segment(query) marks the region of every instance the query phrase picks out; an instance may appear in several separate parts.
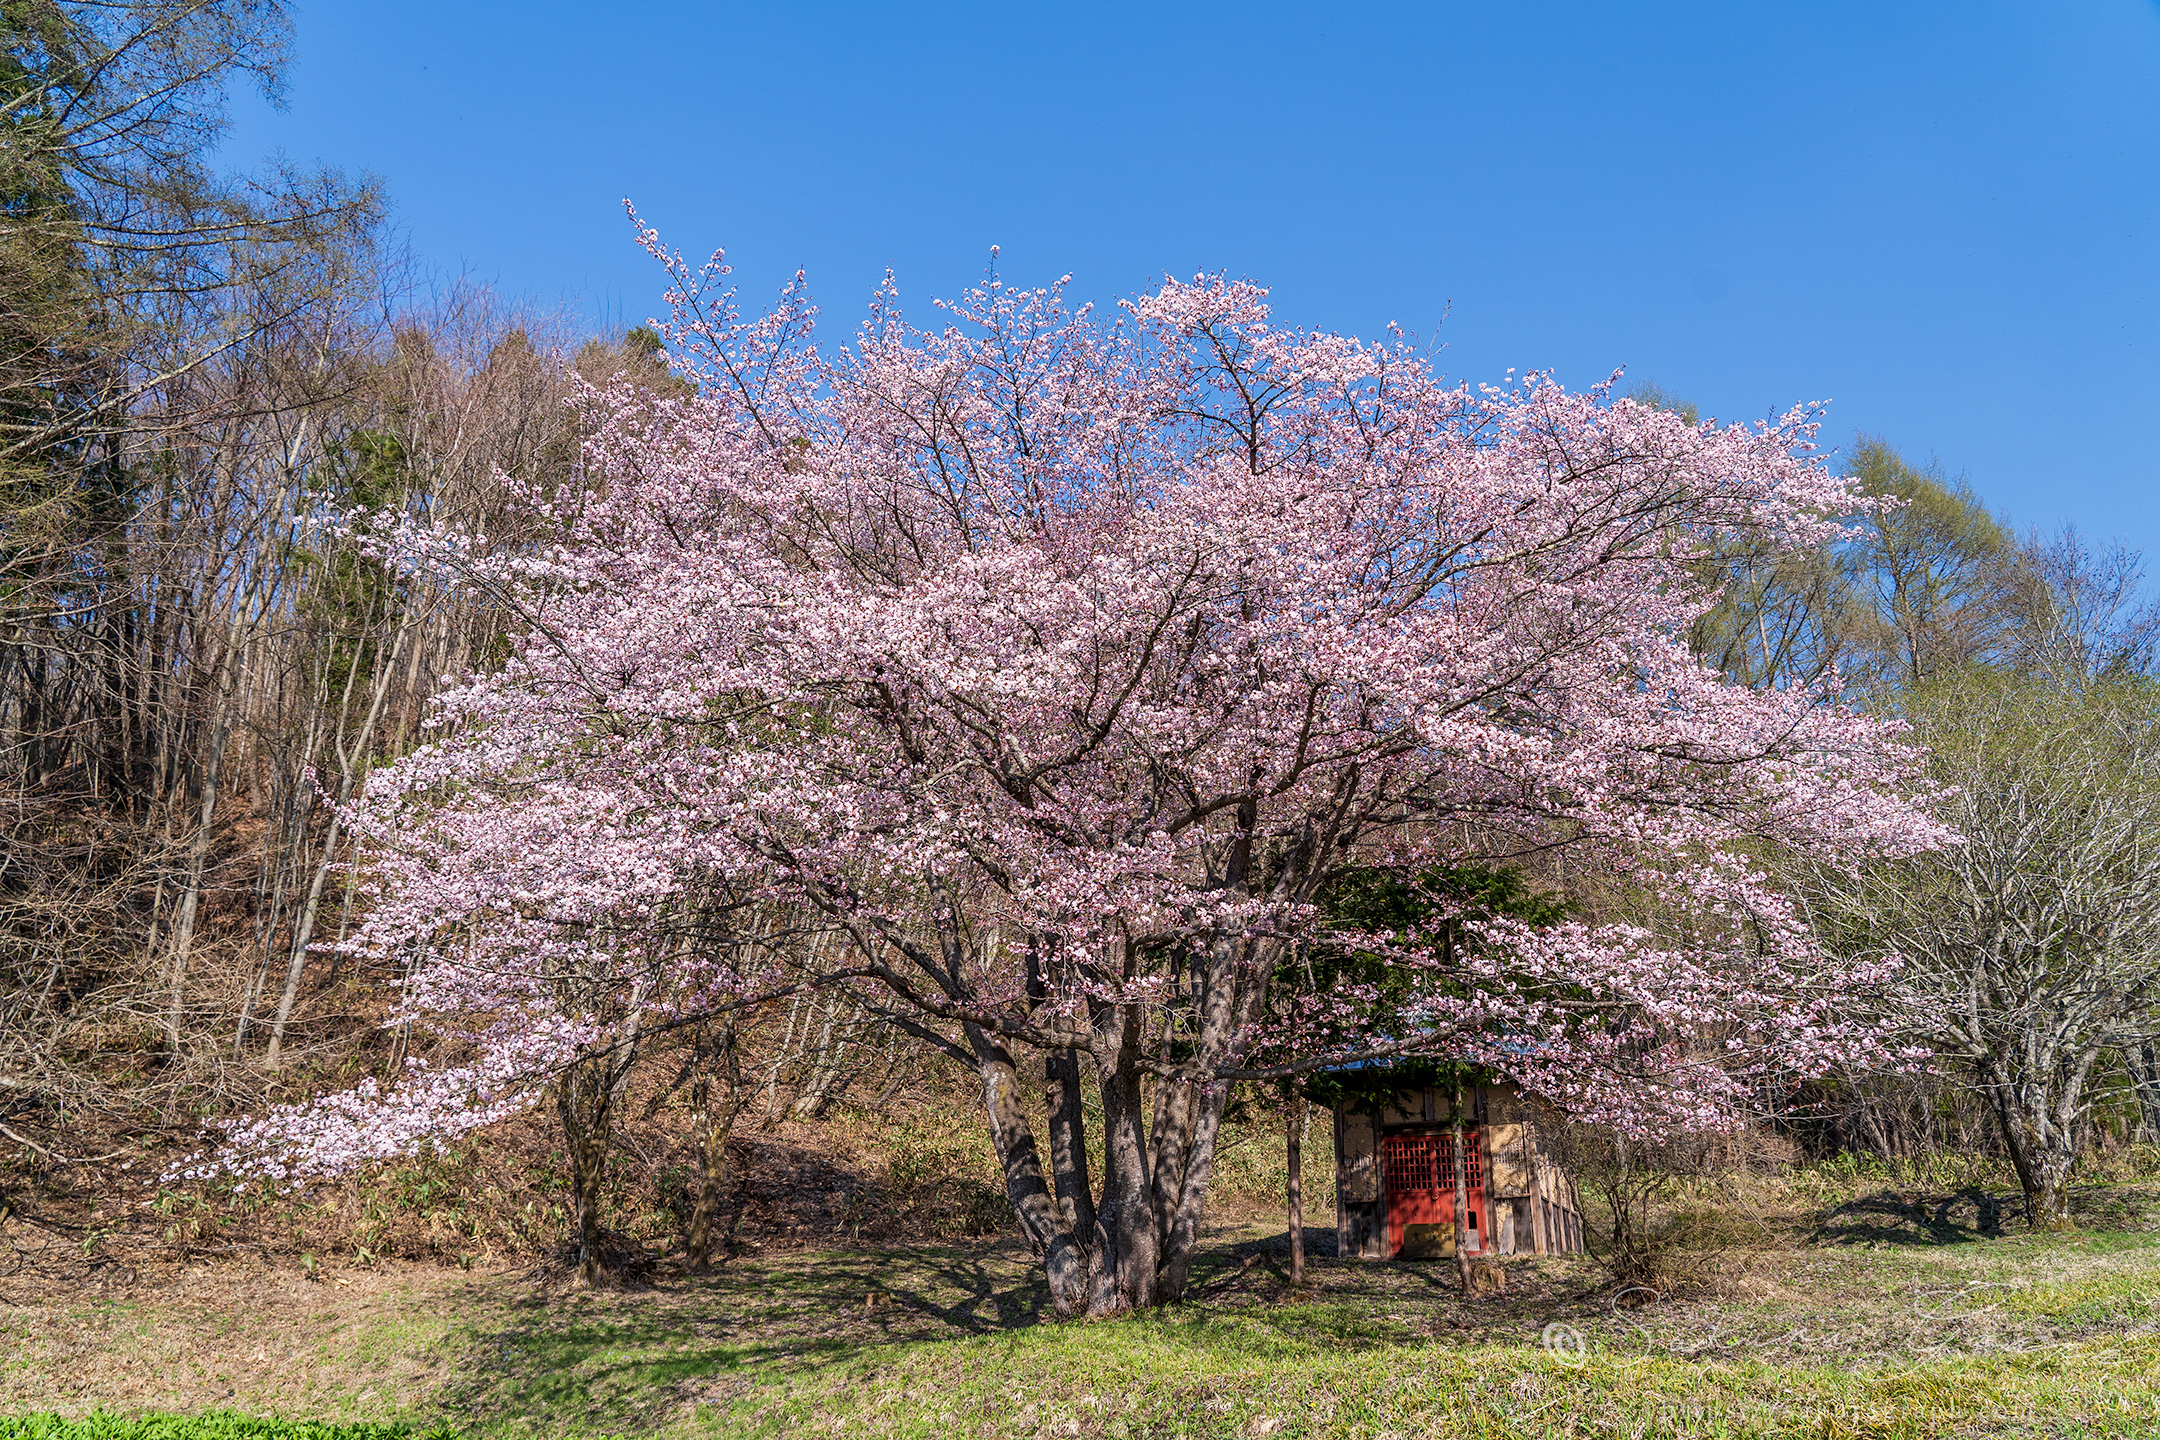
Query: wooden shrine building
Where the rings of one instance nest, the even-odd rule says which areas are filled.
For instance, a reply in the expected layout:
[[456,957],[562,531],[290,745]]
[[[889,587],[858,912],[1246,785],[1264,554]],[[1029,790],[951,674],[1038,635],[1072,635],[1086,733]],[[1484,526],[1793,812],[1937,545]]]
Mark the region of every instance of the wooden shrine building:
[[[1335,1112],[1338,1255],[1374,1259],[1454,1257],[1456,1232],[1451,1087],[1438,1082],[1431,1066],[1407,1065],[1355,1074],[1335,1072],[1325,1090]],[[1472,1256],[1572,1253],[1583,1247],[1579,1195],[1572,1181],[1540,1142],[1539,1120],[1551,1115],[1522,1096],[1513,1085],[1489,1078],[1463,1085],[1467,1203],[1464,1229]]]

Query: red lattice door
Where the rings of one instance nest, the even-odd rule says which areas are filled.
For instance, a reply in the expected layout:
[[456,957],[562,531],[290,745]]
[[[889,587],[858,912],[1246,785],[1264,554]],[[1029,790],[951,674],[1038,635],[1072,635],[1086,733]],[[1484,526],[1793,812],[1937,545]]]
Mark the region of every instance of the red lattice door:
[[[1388,1206],[1388,1254],[1406,1258],[1428,1258],[1453,1254],[1455,1228],[1452,1136],[1447,1134],[1393,1135],[1383,1139],[1382,1154]],[[1465,1164],[1469,1203],[1469,1250],[1480,1251],[1485,1210],[1481,1153],[1477,1130],[1466,1131]]]

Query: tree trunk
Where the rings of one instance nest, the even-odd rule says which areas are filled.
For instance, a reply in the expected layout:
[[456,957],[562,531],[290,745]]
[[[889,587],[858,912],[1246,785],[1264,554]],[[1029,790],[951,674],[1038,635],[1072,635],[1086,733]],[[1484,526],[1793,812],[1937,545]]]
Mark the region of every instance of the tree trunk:
[[575,1061],[556,1082],[556,1097],[571,1173],[578,1282],[589,1287],[600,1282],[606,1270],[601,1248],[600,1200],[611,1136],[613,1087],[605,1057]]
[[1213,1157],[1230,1091],[1230,1083],[1219,1081],[1197,1088],[1191,1134],[1184,1146],[1183,1183],[1163,1253],[1163,1276],[1158,1304],[1181,1301],[1198,1245],[1212,1174]]
[[589,1287],[604,1280],[607,1267],[602,1249],[601,1202],[605,1170],[611,1150],[613,1118],[638,1051],[641,1021],[634,1017],[627,1032],[597,1052],[572,1061],[556,1082],[555,1093],[570,1166],[575,1214],[577,1275],[580,1283]]
[[[1258,951],[1249,941],[1219,942],[1209,947],[1200,975],[1194,1057],[1203,1068],[1237,1064],[1257,1022],[1268,980],[1282,956],[1279,948],[1265,944]],[[1181,1180],[1163,1249],[1161,1303],[1180,1301],[1198,1242],[1212,1175],[1213,1157],[1230,1091],[1230,1081],[1191,1085],[1184,1133],[1173,1140]],[[1231,865],[1232,873],[1242,870],[1243,860]]]
[[[1021,1099],[1014,1062],[1002,1042],[977,1026],[965,1027],[1007,1193],[1023,1232],[1046,1270],[1053,1311],[1060,1318],[1112,1315],[1176,1299],[1164,1261],[1166,1236],[1183,1243],[1176,1213],[1160,1206],[1154,1173],[1164,1163],[1189,1169],[1194,1153],[1212,1146],[1212,1128],[1190,1135],[1171,1122],[1151,1148],[1146,1128],[1139,1046],[1142,1036],[1140,1006],[1106,1006],[1097,1018],[1096,1058],[1104,1116],[1104,1172],[1099,1200],[1090,1204],[1085,1191],[1085,1139],[1077,1093],[1078,1061],[1055,1060],[1060,1094],[1050,1113],[1059,1187],[1054,1193]],[[1204,1099],[1193,1111],[1204,1116],[1209,1107]],[[1164,1147],[1181,1151],[1165,1160]]]
[[1862,1087],[1856,1084],[1853,1089],[1853,1110],[1858,1116],[1866,1132],[1869,1145],[1876,1157],[1888,1161],[1895,1158],[1895,1147],[1881,1124],[1874,1102]]
[[1302,1211],[1302,1162],[1305,1131],[1309,1121],[1310,1104],[1301,1092],[1294,1092],[1294,1098],[1286,1109],[1287,1222],[1290,1253],[1290,1285],[1301,1288],[1305,1282],[1306,1255]]
[[791,999],[785,1032],[774,1049],[763,1087],[764,1101],[764,1129],[771,1130],[779,1124],[783,1108],[779,1097],[784,1072],[795,1041],[796,1024],[805,1002],[804,997],[799,993]]
[[359,671],[356,656],[340,708],[337,732],[332,741],[340,767],[339,784],[326,837],[302,909],[292,928],[288,964],[265,1056],[265,1067],[274,1071],[279,1065],[284,1038],[298,995],[326,881],[335,861],[336,846],[342,834],[343,807],[350,803],[361,763],[370,749],[389,694],[389,679],[412,624],[409,610],[398,626],[388,654],[375,681],[367,714],[348,747],[345,724],[352,679]]
[[1054,1313],[1063,1318],[1096,1311],[1091,1293],[1090,1256],[1054,1198],[1043,1174],[1039,1152],[1022,1101],[1016,1068],[1006,1047],[981,1027],[970,1025],[964,1028],[980,1079],[991,1137],[1003,1171],[1007,1195],[1024,1234],[1046,1268]]
[[851,1088],[861,1061],[849,1062],[849,1052],[860,1047],[865,1018],[859,1007],[851,1005],[853,1012],[844,1020],[840,1019],[841,1000],[837,996],[830,1001],[820,1037],[807,1062],[808,1073],[786,1113],[790,1120],[805,1121],[821,1119],[835,1102]]
[[2131,1078],[2139,1109],[2139,1117],[2133,1132],[2133,1140],[2145,1144],[2160,1144],[2160,1044],[2149,1039],[2125,1044],[2121,1052]]
[[[298,995],[325,884],[342,830],[342,816],[333,813],[321,854],[307,894],[292,927],[290,954],[264,1058],[265,1069],[273,1071],[279,1069],[285,1036]],[[338,802],[342,804],[350,797],[342,792]]]
[[[2037,1231],[2063,1231],[2074,1227],[2069,1204],[2068,1178],[2075,1158],[2073,1122],[2076,1109],[2075,1096],[2050,1096],[2040,1083],[1991,1075],[1984,1086],[2021,1187],[2028,1224]],[[2063,1114],[2066,1099],[2071,1114]]]
[[1052,1165],[1056,1196],[1066,1224],[1076,1236],[1086,1237],[1093,1232],[1096,1222],[1086,1143],[1079,1054],[1075,1049],[1048,1051],[1044,1061]]
[[[1077,1056],[1054,1054],[1046,1059],[1055,1191],[1020,1098],[1016,1067],[1002,1040],[981,1026],[963,1026],[968,1049],[947,1051],[974,1064],[980,1078],[987,1119],[1015,1216],[1046,1270],[1055,1315],[1107,1315],[1174,1302],[1182,1297],[1199,1236],[1229,1083],[1161,1073],[1153,1129],[1147,1125],[1142,1046],[1148,1039],[1150,1007],[1105,1001],[1090,1016],[1092,1054],[1103,1108],[1103,1166],[1100,1197],[1089,1212]],[[1250,1031],[1270,969],[1242,945],[1224,945],[1209,953],[1199,974],[1194,1058],[1201,1071],[1238,1060],[1233,1045]],[[1166,1047],[1154,1059],[1167,1067]]]
[[1157,1304],[1159,1229],[1153,1207],[1148,1145],[1142,1115],[1144,1101],[1138,1059],[1141,1024],[1137,1007],[1115,1007],[1117,1037],[1107,1058],[1097,1055],[1104,1116],[1104,1177],[1097,1219],[1093,1285],[1088,1311],[1098,1316]]
[[185,993],[190,959],[219,798],[220,773],[224,756],[223,705],[210,735],[201,790],[202,798],[195,833],[188,848],[185,877],[171,936],[164,1023],[168,1048],[176,1053],[182,1044],[181,1025],[185,1010]]
[[692,1271],[704,1271],[709,1265],[715,1221],[719,1213],[726,1175],[725,1148],[739,1107],[740,1085],[734,1026],[730,1020],[712,1045],[700,1040],[694,1060],[699,1069],[692,1089],[693,1123],[698,1155],[698,1188],[688,1228],[685,1246]]
[[187,975],[219,796],[219,786],[226,749],[235,677],[234,658],[241,626],[242,598],[236,597],[212,679],[214,702],[204,744],[200,814],[188,853],[186,877],[173,929],[167,983],[165,1026],[168,1048],[176,1053],[180,1047]]
[[732,1129],[731,1121],[719,1118],[718,1110],[700,1110],[696,1132],[698,1144],[698,1188],[685,1240],[685,1247],[690,1269],[697,1273],[709,1269],[716,1221],[721,1207],[727,1173],[725,1148]]

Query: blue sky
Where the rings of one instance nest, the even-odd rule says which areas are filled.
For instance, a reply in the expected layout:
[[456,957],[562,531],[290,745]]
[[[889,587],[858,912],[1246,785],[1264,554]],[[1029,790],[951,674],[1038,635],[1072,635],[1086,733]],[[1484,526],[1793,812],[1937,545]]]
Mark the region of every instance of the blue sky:
[[619,211],[625,196],[686,253],[724,245],[753,301],[804,266],[832,325],[848,330],[887,265],[913,308],[976,277],[995,243],[1006,278],[1039,284],[1069,271],[1083,296],[1129,295],[1162,274],[1222,269],[1269,285],[1282,320],[1370,335],[1392,321],[1444,343],[1449,373],[1476,381],[1537,367],[1584,386],[1621,366],[1732,420],[1829,397],[1831,439],[1878,432],[1915,459],[1937,458],[2019,527],[2065,524],[2160,555],[2160,10],[2153,0],[2089,0],[2051,5],[1874,3],[999,6],[594,4],[318,0],[301,4],[288,110],[241,98],[227,155],[244,165],[277,153],[381,174],[419,256],[619,327],[653,312],[662,281]]

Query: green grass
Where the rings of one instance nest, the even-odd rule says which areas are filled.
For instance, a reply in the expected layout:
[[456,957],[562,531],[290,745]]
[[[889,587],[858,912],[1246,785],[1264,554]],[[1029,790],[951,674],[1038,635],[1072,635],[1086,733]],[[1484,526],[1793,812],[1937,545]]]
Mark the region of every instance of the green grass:
[[[415,1440],[414,1428],[405,1424],[332,1424],[258,1417],[229,1411],[213,1411],[195,1415],[120,1416],[97,1411],[74,1419],[51,1413],[10,1418],[0,1415],[0,1440]],[[424,1440],[451,1440],[453,1433],[447,1426],[438,1426],[425,1433]]]
[[[1198,1277],[1199,1302],[1161,1314],[1078,1325],[1041,1324],[1033,1279],[1013,1252],[920,1250],[759,1262],[669,1293],[512,1305],[472,1318],[462,1365],[440,1399],[470,1433],[511,1436],[567,1434],[1216,1437],[1647,1436],[2160,1436],[2160,1250],[2151,1235],[2083,1236],[1932,1247],[1825,1247],[1771,1255],[1757,1295],[1621,1309],[1596,1290],[1580,1261],[1527,1263],[1505,1300],[1463,1305],[1441,1266],[1319,1266],[1316,1296],[1290,1296],[1261,1246],[1221,1246]],[[1581,1359],[1547,1353],[1539,1335],[1555,1319],[1583,1336]]]
[[[2122,1191],[2123,1228],[1989,1237],[1889,1196],[1846,1207],[1795,1242],[1726,1258],[1714,1294],[1627,1308],[1580,1258],[1513,1261],[1508,1295],[1465,1303],[1445,1265],[1316,1264],[1306,1290],[1289,1290],[1273,1232],[1219,1233],[1196,1266],[1192,1302],[1163,1313],[1088,1324],[1045,1324],[1042,1286],[1017,1243],[742,1256],[713,1276],[672,1278],[649,1289],[578,1294],[544,1291],[520,1276],[408,1270],[321,1281],[257,1279],[218,1316],[151,1292],[125,1305],[61,1303],[3,1327],[17,1353],[0,1357],[0,1405],[51,1411],[127,1403],[158,1411],[216,1408],[196,1429],[0,1430],[0,1440],[388,1440],[441,1424],[472,1440],[541,1440],[557,1436],[735,1437],[797,1435],[1233,1437],[1778,1437],[1973,1440],[1975,1436],[2160,1438],[2160,1233],[2144,1228],[2160,1195]],[[294,1413],[405,1424],[279,1430],[235,1411]],[[116,1378],[153,1341],[175,1357],[124,1393]],[[1580,1336],[1581,1351],[1547,1351],[1540,1335],[1555,1323]],[[62,1359],[74,1366],[65,1390],[46,1377]]]
[[1694,1435],[1927,1437],[2003,1433],[2149,1436],[2160,1432],[2160,1348],[2151,1343],[2086,1343],[2033,1355],[1950,1361],[1866,1374],[1831,1365],[1789,1366],[1744,1361],[1709,1365],[1607,1351],[1570,1366],[1528,1346],[1437,1347],[1414,1343],[1348,1346],[1283,1335],[1276,1327],[1293,1315],[1265,1324],[1167,1318],[1019,1335],[863,1357],[800,1376],[713,1387],[680,1428],[688,1432],[735,1436],[866,1434],[901,1436],[1078,1434],[1139,1437],[1452,1435],[1465,1437]]

